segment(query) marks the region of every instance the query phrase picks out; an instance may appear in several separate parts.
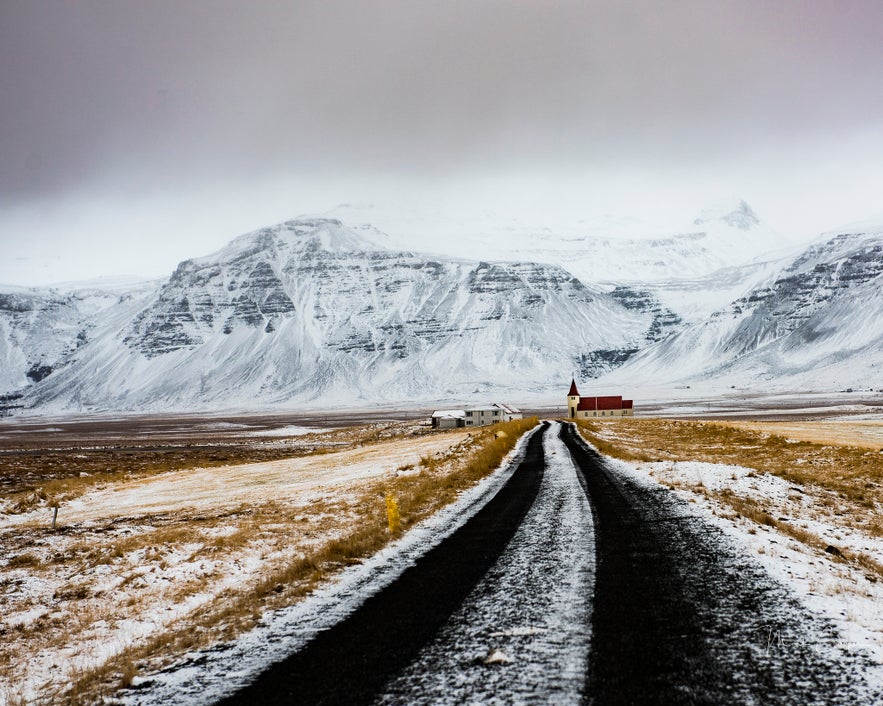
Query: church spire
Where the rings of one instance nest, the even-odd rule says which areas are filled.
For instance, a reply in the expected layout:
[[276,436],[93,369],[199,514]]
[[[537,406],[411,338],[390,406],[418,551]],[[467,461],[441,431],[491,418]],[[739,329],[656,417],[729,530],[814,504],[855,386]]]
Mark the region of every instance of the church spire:
[[579,397],[579,393],[576,386],[575,381],[576,380],[572,379],[570,389],[568,393],[568,397],[575,397],[573,396]]

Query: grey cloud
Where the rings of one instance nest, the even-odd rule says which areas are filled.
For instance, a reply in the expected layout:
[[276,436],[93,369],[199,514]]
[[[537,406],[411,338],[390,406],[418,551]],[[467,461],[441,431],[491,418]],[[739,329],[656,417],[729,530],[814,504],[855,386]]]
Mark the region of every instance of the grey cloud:
[[370,2],[100,1],[6,0],[0,10],[0,203],[63,192],[95,180],[121,180],[138,189],[224,172],[244,176],[269,171],[389,170],[410,173],[514,162],[599,163],[615,160],[719,159],[753,144],[786,140],[800,133],[827,135],[879,125],[883,107],[883,4],[876,2],[723,0],[719,1],[528,2],[524,0],[469,2]]

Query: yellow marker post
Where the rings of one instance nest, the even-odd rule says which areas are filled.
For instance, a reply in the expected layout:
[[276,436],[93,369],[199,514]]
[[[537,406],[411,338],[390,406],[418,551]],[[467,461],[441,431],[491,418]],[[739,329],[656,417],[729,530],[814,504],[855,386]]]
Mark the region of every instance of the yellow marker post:
[[395,535],[399,533],[400,529],[400,517],[398,505],[396,499],[391,493],[387,493],[386,498],[386,503],[388,522],[389,531],[391,535]]

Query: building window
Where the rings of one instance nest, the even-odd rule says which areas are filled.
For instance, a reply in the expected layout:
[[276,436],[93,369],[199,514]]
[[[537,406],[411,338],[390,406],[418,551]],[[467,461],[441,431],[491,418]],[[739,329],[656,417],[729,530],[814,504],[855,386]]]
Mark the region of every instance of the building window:
[[466,411],[465,413],[466,417],[471,417],[473,416],[473,412],[471,411]]

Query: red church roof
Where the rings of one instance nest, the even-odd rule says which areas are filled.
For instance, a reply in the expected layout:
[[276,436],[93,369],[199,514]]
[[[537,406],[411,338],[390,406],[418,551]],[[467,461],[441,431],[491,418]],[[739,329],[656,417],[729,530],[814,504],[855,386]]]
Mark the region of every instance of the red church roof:
[[624,399],[620,396],[610,396],[584,397],[580,396],[574,379],[572,379],[568,397],[578,397],[576,410],[581,411],[624,410],[629,410],[633,409],[633,401]]
[[601,396],[597,398],[597,409],[602,410],[617,410],[622,409],[622,396]]
[[620,396],[603,396],[599,397],[581,397],[576,408],[579,411],[591,411],[610,410],[633,409],[633,400],[623,400]]
[[597,398],[593,397],[581,397],[578,403],[577,408],[578,411],[592,410],[596,410],[597,408],[596,404]]

